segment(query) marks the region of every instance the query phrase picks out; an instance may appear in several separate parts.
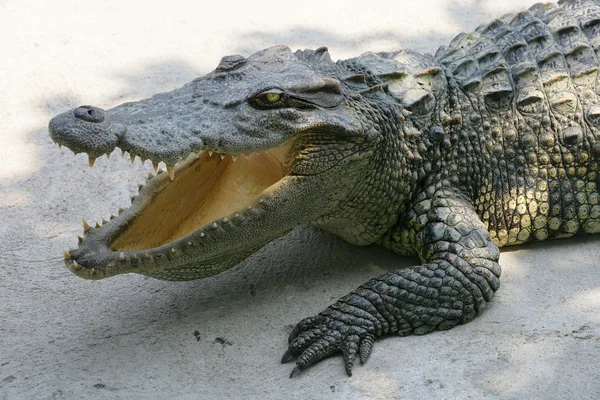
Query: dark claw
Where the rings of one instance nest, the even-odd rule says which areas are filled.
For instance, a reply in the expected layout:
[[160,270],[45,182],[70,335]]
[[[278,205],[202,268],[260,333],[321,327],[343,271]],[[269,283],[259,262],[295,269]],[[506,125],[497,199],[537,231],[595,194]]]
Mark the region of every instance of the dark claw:
[[296,375],[298,375],[302,369],[298,364],[292,371],[290,375],[290,378],[292,378]]
[[292,353],[293,353],[291,348],[289,348],[285,353],[282,358],[281,361],[281,363],[286,363],[291,361],[295,358]]

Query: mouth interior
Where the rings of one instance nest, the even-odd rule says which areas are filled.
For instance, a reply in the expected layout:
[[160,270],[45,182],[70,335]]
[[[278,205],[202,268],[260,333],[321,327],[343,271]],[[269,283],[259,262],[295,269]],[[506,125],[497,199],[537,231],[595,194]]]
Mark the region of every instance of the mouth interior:
[[197,158],[187,160],[177,167],[175,178],[172,182],[166,173],[158,175],[143,189],[140,208],[124,230],[109,244],[112,251],[136,251],[160,246],[190,234],[208,224],[237,212],[241,212],[254,203],[263,191],[283,178],[289,172],[286,160],[287,147],[283,146],[263,153],[253,153],[248,156],[241,155],[235,162],[230,154],[223,159],[217,154],[211,157],[207,152],[201,152]]

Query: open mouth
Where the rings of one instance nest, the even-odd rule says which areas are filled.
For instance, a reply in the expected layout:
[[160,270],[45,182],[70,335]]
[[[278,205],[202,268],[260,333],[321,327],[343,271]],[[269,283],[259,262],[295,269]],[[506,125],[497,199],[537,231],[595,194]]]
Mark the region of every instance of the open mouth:
[[[202,272],[205,276],[212,275],[209,264],[219,265],[219,254],[211,251],[217,241],[227,242],[231,252],[235,254],[235,246],[243,247],[245,254],[273,238],[253,238],[254,246],[240,246],[249,239],[236,238],[237,229],[254,224],[263,217],[266,204],[291,171],[290,145],[285,144],[279,147],[247,155],[235,156],[204,151],[191,154],[167,173],[159,170],[156,176],[150,174],[144,186],[140,186],[139,195],[133,199],[131,207],[120,211],[120,215],[91,228],[84,220],[84,238],[80,238],[79,248],[65,254],[65,262],[71,271],[84,278],[97,279],[127,272],[136,272],[165,279],[194,279],[186,274],[186,254],[193,258],[190,253],[207,252],[205,261],[209,266]],[[179,263],[179,276],[171,270],[168,276],[163,274],[157,265]],[[239,261],[248,255],[239,253]]]
[[173,181],[165,174],[161,174],[149,180],[148,184],[139,193],[143,197],[134,216],[124,230],[108,245],[112,251],[136,251],[158,247],[181,238],[224,218],[235,216],[235,214],[246,210],[258,201],[265,190],[283,178],[289,171],[286,156],[287,147],[283,146],[266,152],[255,153],[235,159],[230,155],[211,154],[207,151],[200,152],[197,156],[193,154],[175,168]]

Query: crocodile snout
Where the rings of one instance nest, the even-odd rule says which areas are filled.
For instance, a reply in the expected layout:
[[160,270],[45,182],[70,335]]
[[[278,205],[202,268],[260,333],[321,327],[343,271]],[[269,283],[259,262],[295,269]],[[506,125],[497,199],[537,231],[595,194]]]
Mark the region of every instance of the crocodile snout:
[[106,113],[103,109],[96,107],[87,105],[83,105],[67,112],[61,114],[53,118],[49,123],[49,129],[50,137],[57,143],[61,145],[65,145],[76,153],[84,152],[93,158],[112,152],[126,131],[125,125],[118,123],[111,118],[107,117]]

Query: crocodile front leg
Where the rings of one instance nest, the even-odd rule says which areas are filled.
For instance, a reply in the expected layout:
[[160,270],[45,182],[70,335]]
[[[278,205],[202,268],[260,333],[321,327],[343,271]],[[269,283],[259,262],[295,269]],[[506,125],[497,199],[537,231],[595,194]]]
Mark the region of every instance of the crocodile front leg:
[[420,256],[424,265],[397,270],[370,280],[317,315],[301,321],[290,334],[288,349],[282,359],[282,363],[298,358],[291,377],[301,370],[338,351],[343,354],[346,371],[350,376],[356,354],[364,364],[370,354],[375,339],[385,334],[396,333],[402,336],[428,333],[434,330],[444,330],[471,320],[481,311],[492,298],[499,285],[500,268],[498,264],[499,251],[467,198],[457,191],[439,190],[427,199],[416,204],[411,210],[404,225],[411,243]]

